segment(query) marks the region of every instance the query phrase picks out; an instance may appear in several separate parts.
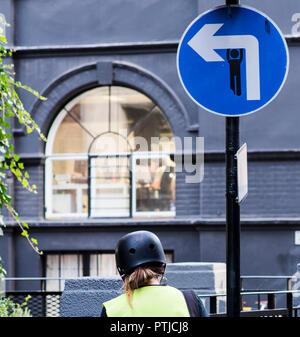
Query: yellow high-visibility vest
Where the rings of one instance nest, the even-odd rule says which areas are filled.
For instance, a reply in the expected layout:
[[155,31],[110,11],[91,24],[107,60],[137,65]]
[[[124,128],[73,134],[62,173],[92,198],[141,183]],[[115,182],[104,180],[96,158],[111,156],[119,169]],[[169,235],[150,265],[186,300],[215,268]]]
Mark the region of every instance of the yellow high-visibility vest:
[[125,293],[113,299],[103,303],[108,317],[190,317],[189,311],[183,294],[180,290],[170,286],[145,286],[134,291],[132,299],[132,308],[129,304]]

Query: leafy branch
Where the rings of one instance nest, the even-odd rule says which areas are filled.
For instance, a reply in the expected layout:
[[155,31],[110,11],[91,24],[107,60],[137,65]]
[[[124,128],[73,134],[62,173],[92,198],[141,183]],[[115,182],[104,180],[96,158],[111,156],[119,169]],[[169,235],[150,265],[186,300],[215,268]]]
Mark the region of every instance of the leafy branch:
[[[7,42],[5,36],[0,36],[0,43],[3,43],[0,47],[0,209],[6,208],[21,230],[21,235],[25,237],[32,248],[41,255],[43,253],[39,251],[37,240],[29,235],[29,227],[27,223],[20,219],[19,215],[12,205],[12,199],[8,192],[8,186],[6,180],[9,175],[13,175],[22,185],[28,191],[37,194],[37,186],[29,183],[29,175],[19,157],[15,152],[12,139],[11,126],[11,119],[16,120],[25,127],[27,134],[36,131],[42,140],[46,141],[46,138],[41,131],[39,127],[25,108],[17,93],[16,89],[19,88],[26,90],[40,99],[45,100],[46,98],[42,96],[36,91],[29,87],[14,79],[14,64],[4,64],[5,59],[13,55],[13,51],[4,47]],[[2,216],[0,216],[0,225],[6,226]],[[0,228],[0,236],[2,233],[1,226]]]

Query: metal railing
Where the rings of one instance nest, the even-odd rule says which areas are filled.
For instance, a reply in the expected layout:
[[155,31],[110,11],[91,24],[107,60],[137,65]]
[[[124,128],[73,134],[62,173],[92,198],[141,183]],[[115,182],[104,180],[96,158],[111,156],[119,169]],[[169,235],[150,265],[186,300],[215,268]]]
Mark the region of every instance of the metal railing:
[[[241,304],[243,296],[248,295],[257,296],[259,300],[259,298],[266,295],[266,308],[260,308],[261,300],[258,301],[258,308],[255,310],[243,310],[242,304],[240,315],[242,317],[299,317],[300,310],[300,306],[298,307],[293,306],[293,294],[300,293],[300,290],[286,290],[282,291],[261,291],[241,292]],[[221,294],[203,294],[197,295],[202,299],[209,299],[209,303],[205,306],[210,308],[208,310],[211,317],[217,317],[226,316],[226,312],[220,312],[218,309],[218,298],[222,297],[226,299],[226,294],[225,293]],[[276,307],[276,295],[285,295],[286,299],[285,307]]]
[[[294,294],[300,294],[300,290],[292,290],[292,276],[242,276],[241,279],[240,308],[240,317],[300,317],[300,306],[294,306]],[[218,294],[202,294],[198,296],[204,300],[211,317],[215,317],[226,316],[226,293],[220,293]],[[270,280],[275,281],[280,281],[280,287],[285,288],[280,290],[268,289],[260,289],[270,285]],[[245,297],[256,297],[256,301],[251,301],[256,305],[251,307],[244,306],[244,301]],[[258,281],[255,289],[244,289],[245,281],[254,281],[254,280]]]
[[[2,290],[0,287],[0,295],[10,298],[13,302],[17,303],[22,304],[29,295],[31,297],[27,302],[27,307],[33,317],[60,317],[60,302],[62,291],[47,290],[47,281],[57,281],[64,282],[67,278],[32,277],[32,278],[27,277],[13,278],[8,277],[2,280]],[[23,290],[15,290],[15,288],[20,288]],[[16,284],[20,285],[22,282],[22,286],[16,286]],[[27,282],[27,286],[23,285]]]
[[[263,317],[267,316],[280,317],[300,317],[300,306],[295,306],[293,302],[293,298],[296,293],[300,294],[300,290],[291,290],[292,276],[243,276],[241,279],[241,290],[240,307],[241,311],[240,315],[243,317]],[[23,303],[28,295],[32,296],[26,304],[33,317],[60,317],[60,302],[62,291],[53,291],[47,290],[47,281],[58,280],[64,282],[67,278],[4,278],[6,286],[10,282],[19,283],[30,282],[30,285],[34,284],[34,287],[28,287],[29,290],[14,290],[9,285],[8,289],[0,289],[0,295],[8,297],[17,303]],[[219,317],[226,316],[226,293],[211,294],[201,294],[197,295],[203,300],[205,306],[211,317]],[[245,290],[243,286],[246,280],[257,280],[265,282],[276,279],[284,281],[285,286],[283,290],[265,289]],[[257,298],[254,306],[250,308],[244,306],[244,299],[248,296]],[[18,288],[24,289],[24,283],[23,286]]]
[[62,292],[42,291],[9,291],[4,295],[9,298],[15,303],[22,304],[25,300],[27,296],[31,296],[27,303],[27,307],[30,311],[31,315],[34,317],[60,317],[60,300]]

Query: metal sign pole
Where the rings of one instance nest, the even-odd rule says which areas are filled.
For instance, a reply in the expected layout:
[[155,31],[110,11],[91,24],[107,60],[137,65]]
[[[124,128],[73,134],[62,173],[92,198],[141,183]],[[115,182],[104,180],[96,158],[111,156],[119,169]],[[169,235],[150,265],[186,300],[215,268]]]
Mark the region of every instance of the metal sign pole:
[[[226,266],[227,302],[227,317],[240,317],[240,235],[240,207],[237,201],[238,190],[237,181],[237,161],[235,156],[239,148],[239,117],[226,117]],[[235,4],[239,4],[239,0],[226,0],[226,5]]]
[[239,317],[240,313],[240,207],[236,200],[237,196],[237,161],[235,155],[239,148],[239,117],[226,117],[226,244],[226,251],[227,293],[227,315],[230,317]]

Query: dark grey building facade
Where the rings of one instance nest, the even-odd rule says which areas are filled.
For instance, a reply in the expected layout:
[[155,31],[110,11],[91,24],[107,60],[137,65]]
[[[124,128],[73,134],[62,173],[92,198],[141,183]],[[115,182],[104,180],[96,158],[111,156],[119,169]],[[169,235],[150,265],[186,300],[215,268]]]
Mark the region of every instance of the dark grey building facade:
[[[190,100],[181,85],[176,68],[176,55],[179,39],[190,22],[201,13],[215,6],[223,5],[224,1],[190,0],[145,0],[141,1],[127,0],[46,1],[32,0],[0,0],[0,10],[12,27],[5,29],[9,45],[18,48],[12,58],[18,80],[40,92],[47,100],[41,101],[21,90],[20,98],[49,140],[45,143],[33,134],[27,135],[17,124],[13,130],[16,148],[30,175],[31,182],[37,185],[38,195],[30,194],[14,181],[11,186],[15,207],[30,227],[30,232],[38,241],[42,256],[35,253],[20,234],[17,226],[9,221],[0,240],[0,253],[9,277],[20,277],[101,275],[101,262],[108,270],[116,242],[124,234],[137,229],[147,229],[158,233],[171,261],[226,262],[225,185],[225,119],[203,110]],[[300,5],[298,1],[244,0],[241,4],[252,6],[266,13],[279,25],[287,40],[290,56],[290,69],[285,86],[275,100],[262,110],[241,118],[241,143],[248,144],[249,194],[241,206],[241,274],[246,275],[291,275],[300,261],[300,244],[297,234],[300,229],[300,136],[299,128],[300,30]],[[144,111],[146,106],[153,106],[155,118],[153,137],[160,126],[160,136],[192,137],[195,145],[196,137],[204,137],[204,177],[201,183],[186,183],[187,172],[176,172],[176,181],[165,207],[148,203],[143,211],[142,193],[150,191],[134,176],[121,176],[121,168],[116,178],[109,177],[109,185],[124,188],[125,203],[120,202],[109,214],[109,203],[97,189],[97,185],[107,188],[103,181],[96,182],[91,170],[103,161],[96,150],[91,151],[98,137],[108,131],[93,135],[88,150],[79,150],[73,139],[75,133],[80,139],[82,130],[88,129],[81,115],[86,107],[120,101],[126,96],[126,102],[122,105],[127,117],[143,122],[143,112],[137,118],[134,110]],[[121,123],[121,118],[112,115],[119,107],[108,109],[109,121]],[[107,206],[96,211],[94,192]],[[106,117],[101,114],[103,107],[95,112],[99,126]],[[133,154],[125,151],[120,157],[132,162]],[[73,143],[77,150],[63,152],[61,143],[66,148]],[[77,194],[66,192],[73,185]],[[139,133],[144,136],[151,127],[147,128]],[[94,115],[87,123],[92,126]]]

